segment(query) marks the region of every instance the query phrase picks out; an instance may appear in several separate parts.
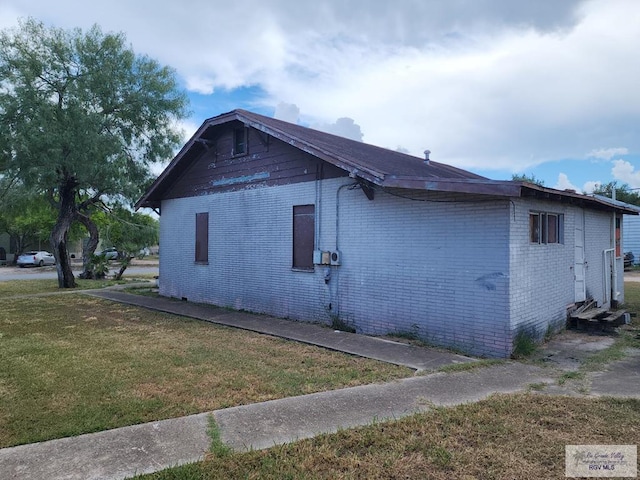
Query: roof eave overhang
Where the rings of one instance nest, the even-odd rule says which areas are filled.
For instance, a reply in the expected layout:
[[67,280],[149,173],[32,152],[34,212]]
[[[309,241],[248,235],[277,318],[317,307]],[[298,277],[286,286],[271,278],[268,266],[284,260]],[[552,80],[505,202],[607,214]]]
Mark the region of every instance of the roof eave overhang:
[[266,126],[258,122],[245,118],[238,118],[244,121],[245,125],[254,128],[267,134],[300,150],[310,154],[335,166],[349,173],[351,177],[359,177],[375,183],[381,182],[384,177],[384,173],[367,166],[357,164],[352,161],[348,161],[327,152],[297,137],[272,127]]
[[611,200],[604,197],[600,197],[578,193],[572,190],[558,190],[524,182],[518,182],[522,188],[522,197],[534,197],[540,199],[554,200],[584,206],[589,206],[592,208],[614,212],[621,214],[638,215],[639,211],[632,206],[627,206],[618,202],[615,203]]
[[636,215],[640,213],[637,208],[618,203],[614,203],[605,198],[586,195],[571,191],[556,190],[525,182],[491,180],[483,179],[447,179],[423,177],[410,177],[388,176],[378,184],[383,187],[469,194],[487,195],[501,197],[532,198],[555,201],[586,206],[603,210],[613,211],[623,214]]
[[638,210],[609,202],[601,198],[579,194],[575,192],[556,190],[525,182],[505,181],[483,179],[467,179],[386,175],[385,173],[337,156],[277,128],[265,125],[250,118],[238,111],[233,111],[206,120],[183,147],[135,205],[136,210],[143,207],[159,208],[162,198],[163,186],[179,174],[178,164],[194,149],[198,149],[189,161],[195,161],[205,150],[202,140],[207,140],[206,134],[208,129],[236,120],[242,122],[245,126],[254,128],[294,147],[329,163],[347,172],[351,178],[362,179],[382,187],[497,196],[502,197],[532,197],[585,205],[631,215],[638,215]]
[[386,177],[381,184],[383,187],[435,191],[444,192],[474,194],[514,197],[520,196],[521,188],[519,184],[509,181],[496,181],[484,179],[453,179],[429,177],[403,177],[390,175]]

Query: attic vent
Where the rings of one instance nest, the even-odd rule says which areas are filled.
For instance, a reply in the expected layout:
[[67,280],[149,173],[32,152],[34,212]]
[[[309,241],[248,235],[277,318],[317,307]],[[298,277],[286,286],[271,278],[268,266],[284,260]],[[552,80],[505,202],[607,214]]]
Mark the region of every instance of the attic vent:
[[431,151],[427,149],[427,150],[424,151],[425,158],[424,163],[427,165],[431,164],[430,163],[430,155]]

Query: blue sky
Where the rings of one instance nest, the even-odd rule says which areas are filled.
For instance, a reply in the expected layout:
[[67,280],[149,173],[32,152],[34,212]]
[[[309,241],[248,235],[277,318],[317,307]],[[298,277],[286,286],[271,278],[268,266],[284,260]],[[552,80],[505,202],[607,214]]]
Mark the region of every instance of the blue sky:
[[634,0],[545,0],[515,2],[511,0],[327,0],[312,2],[293,0],[191,0],[185,3],[172,0],[113,0],[101,3],[72,0],[1,0],[0,29],[16,26],[19,18],[31,16],[51,26],[86,29],[97,22],[105,31],[123,32],[137,53],[148,55],[175,69],[190,98],[193,115],[181,125],[189,136],[203,120],[238,107],[420,156],[425,149],[432,150],[431,158],[496,179],[510,179],[513,173],[533,175],[552,188],[590,189],[597,183],[616,181],[640,189],[640,63],[637,58],[640,41],[640,1]]
[[[590,193],[597,183],[605,184],[614,180],[620,185],[625,184],[632,188],[640,188],[639,174],[635,170],[636,164],[640,169],[640,155],[632,153],[625,147],[610,147],[591,150],[579,158],[558,158],[520,169],[496,168],[481,165],[470,168],[473,172],[493,179],[510,180],[514,174],[524,174],[543,181],[545,186],[562,189],[569,188],[577,191]],[[191,121],[198,124],[215,115],[238,108],[250,110],[268,116],[275,116],[277,106],[265,105],[262,101],[266,93],[259,87],[252,86],[219,91],[206,95],[195,93],[189,93],[193,113]],[[632,170],[630,175],[624,170],[615,174],[616,163],[621,161],[630,165]],[[318,127],[313,121],[301,119],[297,122],[310,126]],[[410,152],[417,155],[421,152]],[[640,126],[637,132],[640,136]],[[365,136],[363,141],[368,141]]]

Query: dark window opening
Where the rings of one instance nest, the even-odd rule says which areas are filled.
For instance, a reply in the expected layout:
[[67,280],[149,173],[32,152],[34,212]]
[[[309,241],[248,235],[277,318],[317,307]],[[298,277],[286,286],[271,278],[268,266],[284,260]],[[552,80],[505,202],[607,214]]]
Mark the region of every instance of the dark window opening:
[[209,229],[209,216],[208,212],[196,214],[196,230],[195,253],[195,263],[208,263],[208,251]]
[[530,239],[531,243],[540,243],[540,216],[537,214],[530,214],[529,220],[530,228]]
[[558,215],[548,214],[547,217],[547,243],[559,243],[558,238]]
[[560,214],[536,212],[532,212],[529,216],[529,222],[530,242],[541,244],[564,244],[564,215]]
[[247,153],[247,128],[237,128],[239,129],[234,129],[233,136],[234,143],[233,144],[233,155],[241,155]]
[[303,270],[313,271],[313,258],[315,226],[315,205],[293,206],[293,268]]
[[620,257],[622,253],[621,252],[621,221],[620,217],[616,217],[615,222],[615,255],[616,257]]

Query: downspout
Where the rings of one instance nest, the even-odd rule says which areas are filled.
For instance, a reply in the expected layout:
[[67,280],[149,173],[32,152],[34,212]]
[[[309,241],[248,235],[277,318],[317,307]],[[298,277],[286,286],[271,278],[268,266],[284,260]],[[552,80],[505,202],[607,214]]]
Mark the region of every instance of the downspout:
[[357,183],[345,184],[341,185],[337,190],[336,197],[336,217],[335,240],[335,249],[339,251],[339,205],[340,207],[339,199],[339,195],[341,190],[346,187],[350,187],[352,188],[360,185],[356,182]]
[[[616,237],[616,211],[614,207],[612,215],[612,246],[613,250],[612,259],[612,287],[611,304],[611,308],[617,308],[617,305],[619,293],[617,287],[617,272]],[[614,203],[616,200],[616,193],[615,185],[612,186],[612,199]]]
[[316,225],[314,237],[314,250],[319,249],[321,236],[320,234],[321,230],[321,189],[322,167],[320,163],[316,167],[315,195],[315,204],[314,213],[315,211],[314,225]]
[[[358,183],[351,183],[349,184],[344,184],[339,187],[336,192],[336,212],[335,216],[336,220],[335,231],[335,250],[338,251],[339,249],[339,229],[340,219],[339,215],[340,209],[340,203],[339,199],[341,190],[346,187],[352,188]],[[340,294],[339,283],[339,276],[340,268],[335,268],[335,302],[336,304],[335,315],[340,315],[340,299],[339,292]]]
[[615,248],[610,248],[612,249],[607,249],[603,250],[603,279],[605,287],[604,292],[605,296],[604,303],[606,303],[611,295],[611,303],[613,302],[614,282],[612,277],[611,281],[610,292],[608,292],[606,288],[607,280],[607,272],[606,268],[607,258],[607,254],[611,252],[612,264],[612,268],[615,272]]

